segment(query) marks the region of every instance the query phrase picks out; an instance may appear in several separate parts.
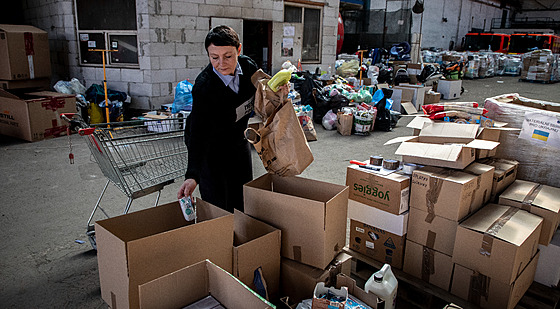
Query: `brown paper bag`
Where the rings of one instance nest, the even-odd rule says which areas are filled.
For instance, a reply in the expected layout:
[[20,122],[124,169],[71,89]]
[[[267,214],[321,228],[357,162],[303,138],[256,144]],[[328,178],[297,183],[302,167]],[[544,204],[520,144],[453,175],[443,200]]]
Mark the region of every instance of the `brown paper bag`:
[[344,136],[348,136],[351,135],[352,131],[353,121],[353,115],[351,114],[346,114],[343,112],[338,112],[337,115],[337,130],[340,134]]
[[262,161],[265,168],[268,172],[282,176],[293,176],[301,174],[313,161],[314,159],[301,126],[289,99],[276,108],[265,123],[263,127],[258,130],[251,128],[246,129],[245,135],[249,142],[253,144]]
[[256,89],[254,108],[255,113],[261,117],[264,120],[269,119],[268,118],[281,103],[289,101],[288,99],[283,97],[279,92],[275,93],[268,85],[268,81],[270,80],[270,76],[269,76],[260,69],[252,75],[251,80]]

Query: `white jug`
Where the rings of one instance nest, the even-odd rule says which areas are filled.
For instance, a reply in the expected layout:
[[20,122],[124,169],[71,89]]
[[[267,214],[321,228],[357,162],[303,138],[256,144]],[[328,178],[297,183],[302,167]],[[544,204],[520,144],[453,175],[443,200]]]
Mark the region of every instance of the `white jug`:
[[393,273],[389,264],[385,264],[380,270],[372,275],[368,280],[365,285],[365,291],[374,293],[380,299],[384,301],[385,309],[395,309],[398,282],[396,278]]

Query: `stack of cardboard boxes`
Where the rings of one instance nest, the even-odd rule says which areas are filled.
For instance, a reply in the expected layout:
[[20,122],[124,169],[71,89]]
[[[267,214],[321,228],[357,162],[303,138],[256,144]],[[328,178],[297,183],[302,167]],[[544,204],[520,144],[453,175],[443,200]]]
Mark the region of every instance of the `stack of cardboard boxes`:
[[558,69],[558,55],[553,53],[549,50],[537,50],[535,51],[524,54],[523,59],[523,67],[521,73],[521,79],[532,81],[551,82],[560,80]]

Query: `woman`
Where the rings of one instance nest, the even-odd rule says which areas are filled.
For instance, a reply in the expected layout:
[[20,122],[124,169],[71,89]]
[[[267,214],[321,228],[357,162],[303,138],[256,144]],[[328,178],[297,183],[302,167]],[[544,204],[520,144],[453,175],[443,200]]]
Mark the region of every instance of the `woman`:
[[254,61],[241,54],[241,45],[237,33],[229,26],[217,26],[209,31],[205,40],[205,47],[211,63],[197,76],[193,89],[193,106],[185,133],[188,150],[188,165],[185,180],[178,192],[177,197],[191,196],[198,184],[202,199],[230,212],[236,209],[243,211],[243,185],[252,180],[252,163],[250,146],[244,137],[244,131],[247,127],[249,116],[253,109],[254,97],[256,90],[251,81],[251,76],[259,69]]

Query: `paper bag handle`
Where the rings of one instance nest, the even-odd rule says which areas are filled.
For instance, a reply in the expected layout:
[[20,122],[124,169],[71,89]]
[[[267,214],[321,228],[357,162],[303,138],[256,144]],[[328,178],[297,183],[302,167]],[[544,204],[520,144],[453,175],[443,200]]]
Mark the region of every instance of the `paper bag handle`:
[[252,144],[256,144],[256,143],[260,142],[261,138],[260,134],[253,128],[249,127],[244,131],[244,135],[247,140]]

